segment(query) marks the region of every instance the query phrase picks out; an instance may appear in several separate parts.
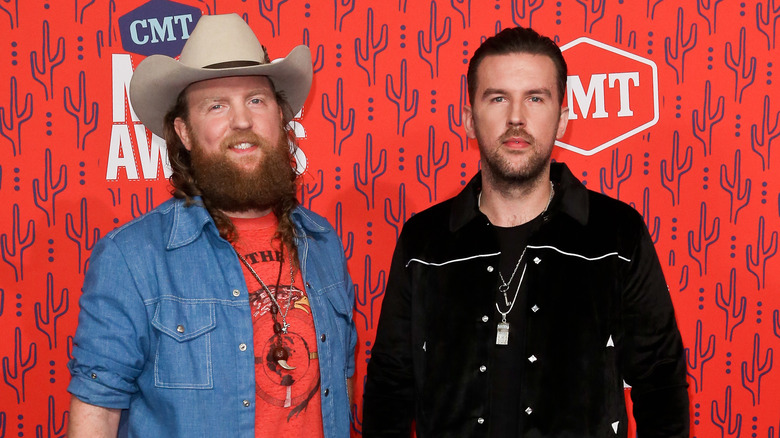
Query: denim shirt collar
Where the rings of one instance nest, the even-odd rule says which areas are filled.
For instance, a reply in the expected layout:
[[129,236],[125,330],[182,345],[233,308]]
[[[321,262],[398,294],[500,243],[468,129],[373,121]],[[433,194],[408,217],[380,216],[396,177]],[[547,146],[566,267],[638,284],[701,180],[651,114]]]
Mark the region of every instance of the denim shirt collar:
[[[173,214],[173,220],[168,236],[166,249],[171,250],[185,246],[196,240],[207,227],[218,234],[214,221],[202,204],[200,197],[196,197],[189,203],[183,199],[171,199],[171,204],[163,209],[164,214]],[[306,234],[316,234],[328,232],[328,228],[306,213],[305,209],[298,206],[292,211],[292,219],[296,229],[301,230]]]

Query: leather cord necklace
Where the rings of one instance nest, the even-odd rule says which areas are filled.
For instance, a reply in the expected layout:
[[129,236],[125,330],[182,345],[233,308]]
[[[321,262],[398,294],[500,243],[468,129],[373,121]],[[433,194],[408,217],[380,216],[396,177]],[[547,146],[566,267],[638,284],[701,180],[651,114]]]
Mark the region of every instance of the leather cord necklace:
[[[273,303],[270,310],[274,323],[273,327],[275,339],[275,344],[271,350],[272,357],[278,365],[287,370],[292,370],[297,368],[287,364],[289,357],[288,351],[284,348],[282,340],[282,334],[287,334],[290,326],[287,322],[286,317],[291,307],[292,295],[289,296],[286,307],[282,315],[282,322],[278,323],[277,316],[281,307],[278,302],[276,297],[244,257],[234,248],[235,252],[243,264],[247,268],[262,287]],[[292,291],[294,283],[294,271],[292,257],[289,260],[291,278],[290,285],[290,291]],[[280,278],[281,272],[284,256],[280,262]]]

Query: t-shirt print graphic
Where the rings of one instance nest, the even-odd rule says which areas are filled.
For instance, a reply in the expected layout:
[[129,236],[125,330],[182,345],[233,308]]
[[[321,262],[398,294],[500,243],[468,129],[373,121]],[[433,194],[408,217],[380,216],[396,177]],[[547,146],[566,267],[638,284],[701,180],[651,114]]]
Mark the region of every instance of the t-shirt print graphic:
[[[294,286],[284,285],[280,287],[269,285],[270,292],[275,294],[280,307],[276,317],[276,322],[282,323],[282,315],[286,313],[286,320],[289,325],[287,333],[274,334],[273,327],[275,322],[271,313],[272,302],[264,290],[259,289],[250,293],[250,299],[256,339],[255,364],[263,366],[256,366],[256,379],[257,393],[266,403],[283,408],[292,408],[288,414],[288,420],[306,408],[312,397],[318,393],[320,383],[317,354],[305,339],[316,339],[308,298],[303,291]],[[287,359],[281,363],[274,358],[273,349],[280,345],[285,351]]]

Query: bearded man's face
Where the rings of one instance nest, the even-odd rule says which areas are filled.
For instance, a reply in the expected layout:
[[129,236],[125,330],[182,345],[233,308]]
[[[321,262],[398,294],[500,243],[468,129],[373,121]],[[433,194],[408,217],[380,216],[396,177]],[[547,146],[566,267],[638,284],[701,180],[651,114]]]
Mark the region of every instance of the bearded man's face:
[[273,87],[269,79],[262,76],[246,76],[211,79],[190,85],[186,91],[188,110],[188,120],[177,118],[174,124],[176,131],[185,147],[191,152],[192,173],[198,186],[214,207],[227,213],[267,209],[284,197],[295,196],[295,177],[289,145],[283,126],[282,112],[277,102]]
[[473,104],[464,107],[463,122],[468,137],[477,140],[483,165],[483,177],[501,187],[514,188],[533,184],[548,177],[551,156],[556,139],[563,137],[568,121],[568,109],[561,107],[555,63],[548,56],[520,52],[486,56],[477,68],[476,85]]

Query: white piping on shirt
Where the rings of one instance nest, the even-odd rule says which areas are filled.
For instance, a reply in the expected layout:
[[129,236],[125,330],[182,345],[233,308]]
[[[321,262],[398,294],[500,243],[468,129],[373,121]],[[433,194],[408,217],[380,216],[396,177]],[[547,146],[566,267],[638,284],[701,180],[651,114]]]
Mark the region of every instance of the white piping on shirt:
[[491,257],[502,254],[499,252],[489,254],[481,254],[459,259],[455,259],[439,263],[429,262],[419,259],[415,258],[411,259],[406,263],[405,267],[408,267],[412,262],[416,262],[427,265],[434,266],[443,266],[448,264],[466,261],[478,258]]
[[[594,257],[589,257],[579,254],[567,252],[552,246],[538,246],[528,245],[528,248],[535,249],[550,249],[567,256],[577,257],[589,261],[594,261],[603,259],[612,256],[616,256],[620,259],[629,263],[632,261],[616,252],[612,252]],[[417,258],[412,258],[406,263],[405,267],[409,267],[411,263],[415,262],[426,265],[439,267],[444,265],[476,259],[478,258],[491,257],[502,254],[498,251],[497,253],[485,254],[481,254],[463,258],[450,260],[438,263],[425,261]]]
[[551,249],[564,255],[576,257],[584,259],[590,261],[594,261],[606,258],[612,256],[616,256],[620,259],[630,263],[632,261],[625,257],[619,255],[619,253],[615,252],[608,253],[600,256],[594,257],[589,257],[575,253],[571,253],[564,251],[552,246],[536,246],[528,245],[528,248],[537,249]]

